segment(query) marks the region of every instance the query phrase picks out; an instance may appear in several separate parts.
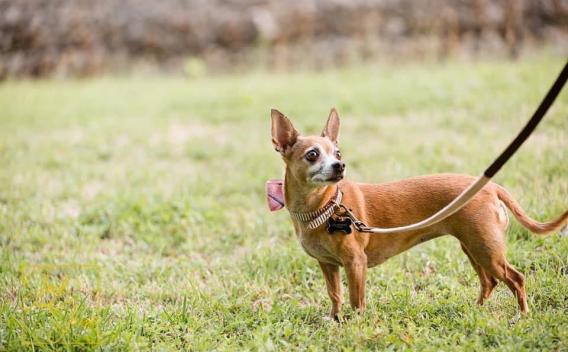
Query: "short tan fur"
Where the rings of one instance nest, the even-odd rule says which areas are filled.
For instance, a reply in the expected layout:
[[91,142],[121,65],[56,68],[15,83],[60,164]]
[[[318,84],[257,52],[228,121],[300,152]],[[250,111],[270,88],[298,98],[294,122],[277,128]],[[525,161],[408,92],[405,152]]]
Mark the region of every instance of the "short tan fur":
[[[521,313],[528,312],[524,275],[509,264],[505,256],[505,235],[508,224],[506,206],[521,224],[532,232],[539,234],[549,233],[559,229],[568,222],[568,210],[555,220],[547,223],[540,223],[528,217],[516,201],[501,186],[490,182],[461,210],[436,224],[420,230],[388,235],[361,233],[355,230],[349,235],[341,233],[329,234],[324,224],[314,230],[308,230],[305,223],[292,219],[296,234],[304,250],[318,261],[325,279],[328,293],[332,303],[331,316],[336,318],[341,308],[343,298],[339,267],[344,267],[349,287],[349,299],[352,307],[359,312],[365,310],[365,282],[366,270],[418,244],[443,235],[451,235],[459,240],[462,248],[479,277],[481,287],[477,303],[481,305],[491,294],[498,282],[504,282],[516,296]],[[321,136],[301,136],[285,115],[273,109],[271,113],[272,123],[272,141],[275,148],[281,155],[286,167],[284,188],[286,207],[293,212],[310,212],[320,209],[333,197],[338,185],[343,193],[343,203],[361,220],[370,226],[385,227],[401,226],[420,221],[428,217],[446,205],[476,179],[472,176],[456,174],[435,174],[379,184],[356,183],[343,179],[345,166],[341,158],[338,146],[340,120],[336,110],[332,109]]]

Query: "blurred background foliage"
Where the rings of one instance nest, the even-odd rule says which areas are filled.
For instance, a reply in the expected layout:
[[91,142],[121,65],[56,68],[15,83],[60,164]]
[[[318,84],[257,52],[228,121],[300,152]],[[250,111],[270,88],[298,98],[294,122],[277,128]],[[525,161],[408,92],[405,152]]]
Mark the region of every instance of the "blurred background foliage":
[[162,0],[0,0],[0,77],[87,76],[96,74],[138,71],[184,73],[191,77],[200,76],[207,72],[234,72],[256,67],[281,70],[298,68],[317,69],[374,59],[397,60],[407,58],[440,60],[452,55],[478,56],[493,55],[517,57],[527,47],[539,49],[543,46],[551,46],[565,53],[568,47],[568,0],[349,0]]

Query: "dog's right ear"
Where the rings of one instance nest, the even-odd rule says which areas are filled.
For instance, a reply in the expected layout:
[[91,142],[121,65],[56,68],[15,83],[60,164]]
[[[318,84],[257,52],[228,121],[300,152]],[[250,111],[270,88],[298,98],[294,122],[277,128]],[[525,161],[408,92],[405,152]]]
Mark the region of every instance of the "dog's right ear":
[[291,147],[296,141],[299,134],[292,124],[290,120],[283,114],[275,109],[271,109],[272,130],[272,142],[274,146],[275,150],[283,154],[286,152],[287,148]]
[[326,125],[323,130],[321,136],[324,137],[328,137],[333,143],[337,143],[339,134],[340,122],[338,113],[336,109],[332,108],[329,115]]

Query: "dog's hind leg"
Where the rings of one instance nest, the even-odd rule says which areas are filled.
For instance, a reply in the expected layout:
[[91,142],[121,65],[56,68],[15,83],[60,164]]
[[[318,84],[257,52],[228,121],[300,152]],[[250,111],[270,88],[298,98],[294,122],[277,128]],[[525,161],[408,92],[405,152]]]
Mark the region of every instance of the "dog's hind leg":
[[337,321],[343,300],[342,284],[341,282],[339,266],[318,261],[319,264],[323,273],[326,284],[328,294],[330,298],[332,305],[330,316]]
[[513,293],[517,299],[520,310],[523,314],[528,312],[528,305],[526,300],[525,285],[525,279],[523,274],[519,272],[507,262],[505,255],[505,247],[502,230],[494,229],[487,229],[488,231],[484,232],[480,232],[475,236],[469,237],[465,245],[474,261],[484,270],[492,276],[506,284]]
[[523,274],[518,271],[508,263],[504,256],[500,259],[490,264],[487,270],[491,272],[496,277],[507,285],[517,299],[517,300],[521,313],[528,313],[528,306],[526,298],[525,285],[525,278]]
[[493,290],[497,286],[498,281],[481,267],[475,260],[471,255],[468,250],[462,242],[461,247],[464,252],[467,256],[471,264],[475,270],[479,278],[481,286],[479,296],[476,303],[479,305],[483,305],[485,301],[489,298]]
[[525,278],[523,274],[518,271],[506,261],[505,261],[503,270],[505,275],[504,280],[503,280],[517,298],[518,304],[522,313],[528,313],[528,306],[526,298],[525,285]]

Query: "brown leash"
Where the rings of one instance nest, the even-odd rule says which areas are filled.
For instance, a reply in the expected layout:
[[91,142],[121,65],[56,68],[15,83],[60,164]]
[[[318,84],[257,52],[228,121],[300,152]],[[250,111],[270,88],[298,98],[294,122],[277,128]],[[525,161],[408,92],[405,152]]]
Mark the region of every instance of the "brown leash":
[[359,232],[384,234],[397,233],[416,230],[430,226],[450,216],[459,210],[469,202],[497,173],[502,167],[515,153],[534,131],[556,99],[568,79],[568,60],[554,83],[528,122],[511,143],[507,147],[484,172],[484,173],[449,204],[428,218],[414,224],[391,228],[369,227],[355,216],[350,209],[341,204],[335,206],[335,213],[340,219],[329,218],[328,232],[336,229],[348,233],[352,232],[346,230],[346,224],[345,219],[349,219],[349,221]]

